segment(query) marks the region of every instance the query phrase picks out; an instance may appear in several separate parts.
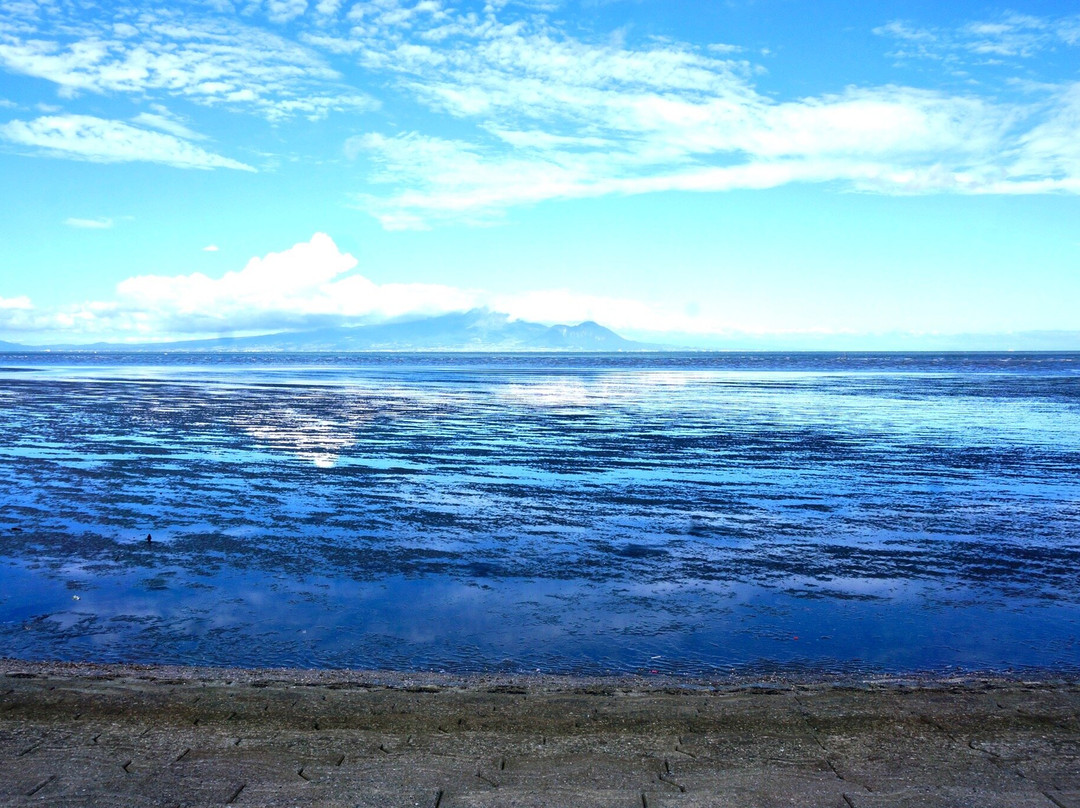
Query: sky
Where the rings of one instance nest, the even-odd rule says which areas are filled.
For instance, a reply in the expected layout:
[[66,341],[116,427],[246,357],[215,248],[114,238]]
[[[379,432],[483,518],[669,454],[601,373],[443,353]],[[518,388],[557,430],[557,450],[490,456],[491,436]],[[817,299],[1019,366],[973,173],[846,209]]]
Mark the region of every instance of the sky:
[[1080,331],[1080,14],[1073,2],[838,2],[834,0],[488,0],[213,0],[167,3],[4,0],[0,13],[0,339],[29,344],[141,341],[259,333],[425,316],[483,306],[547,324],[595,320],[631,337],[719,347],[746,336],[799,347],[832,335],[880,347],[883,336]]

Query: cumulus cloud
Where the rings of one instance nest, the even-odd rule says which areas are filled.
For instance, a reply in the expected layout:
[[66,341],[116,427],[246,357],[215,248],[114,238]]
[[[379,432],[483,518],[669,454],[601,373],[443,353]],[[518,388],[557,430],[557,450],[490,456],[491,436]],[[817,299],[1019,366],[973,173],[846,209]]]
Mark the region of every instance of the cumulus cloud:
[[36,330],[34,329],[43,318],[36,313],[31,299],[25,295],[20,297],[8,298],[0,297],[0,331],[5,331],[16,334],[20,332]]
[[219,247],[213,243],[202,248],[202,251],[207,252],[219,252]]
[[329,236],[321,233],[286,250],[251,259],[244,268],[215,279],[201,273],[177,276],[144,275],[127,279],[117,286],[117,305],[121,311],[141,313],[155,323],[158,331],[174,333],[207,333],[260,330],[378,321],[409,315],[433,314],[470,308],[478,300],[474,293],[442,285],[389,283],[377,284],[355,271],[357,260],[350,254],[341,252]]
[[266,8],[268,17],[273,21],[277,23],[286,23],[302,15],[307,11],[308,5],[307,0],[266,0]]
[[84,218],[70,217],[63,222],[68,226],[81,229],[111,229],[114,223],[111,218],[105,217],[90,219]]
[[319,233],[283,251],[252,258],[243,268],[214,277],[201,273],[174,276],[142,275],[126,279],[117,286],[115,298],[49,310],[37,310],[27,297],[0,299],[0,329],[9,333],[50,332],[63,334],[62,339],[137,339],[265,332],[339,325],[355,325],[439,315],[484,307],[509,314],[512,318],[551,323],[575,323],[590,319],[614,328],[708,334],[723,329],[717,321],[639,301],[611,296],[581,295],[568,290],[532,290],[510,295],[436,284],[402,283],[376,283],[359,273],[357,259],[339,249],[329,235]]
[[30,121],[14,120],[0,126],[0,138],[19,145],[31,147],[44,154],[103,163],[140,161],[158,163],[181,168],[209,169],[220,168],[255,171],[251,166],[211,152],[172,135],[138,128],[122,122],[83,115],[43,116]]
[[320,0],[316,5],[316,11],[319,16],[326,18],[332,18],[337,14],[342,4],[342,0]]

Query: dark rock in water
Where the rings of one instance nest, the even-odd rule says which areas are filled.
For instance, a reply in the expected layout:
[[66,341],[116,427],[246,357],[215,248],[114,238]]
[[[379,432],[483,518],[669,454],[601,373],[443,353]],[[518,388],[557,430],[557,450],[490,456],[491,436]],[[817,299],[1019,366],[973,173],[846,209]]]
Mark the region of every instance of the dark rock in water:
[[149,545],[152,541],[152,536],[151,534],[147,534],[146,541]]

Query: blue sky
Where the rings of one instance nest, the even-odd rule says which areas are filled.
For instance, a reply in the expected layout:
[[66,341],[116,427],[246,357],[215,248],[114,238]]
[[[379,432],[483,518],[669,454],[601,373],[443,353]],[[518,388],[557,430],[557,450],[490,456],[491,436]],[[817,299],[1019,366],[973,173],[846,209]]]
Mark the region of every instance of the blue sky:
[[686,343],[719,344],[739,334],[782,336],[793,345],[817,335],[941,334],[1080,329],[1080,17],[1071,3],[875,3],[769,0],[719,2],[587,0],[470,3],[447,0],[273,0],[108,4],[84,0],[7,0],[0,9],[0,338],[31,344],[252,333],[327,324],[355,324],[486,306],[545,323],[594,320],[635,336],[676,335]]

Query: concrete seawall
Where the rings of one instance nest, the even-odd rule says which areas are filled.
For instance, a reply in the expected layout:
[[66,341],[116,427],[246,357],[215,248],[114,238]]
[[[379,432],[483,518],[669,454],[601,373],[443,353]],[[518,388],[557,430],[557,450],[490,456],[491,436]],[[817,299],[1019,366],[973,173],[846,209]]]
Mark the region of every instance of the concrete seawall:
[[424,808],[558,806],[616,808],[796,806],[850,808],[969,806],[973,808],[1080,808],[1080,683],[983,680],[896,681],[711,685],[636,678],[466,677],[345,671],[264,671],[0,661],[0,805],[99,806],[420,806]]

